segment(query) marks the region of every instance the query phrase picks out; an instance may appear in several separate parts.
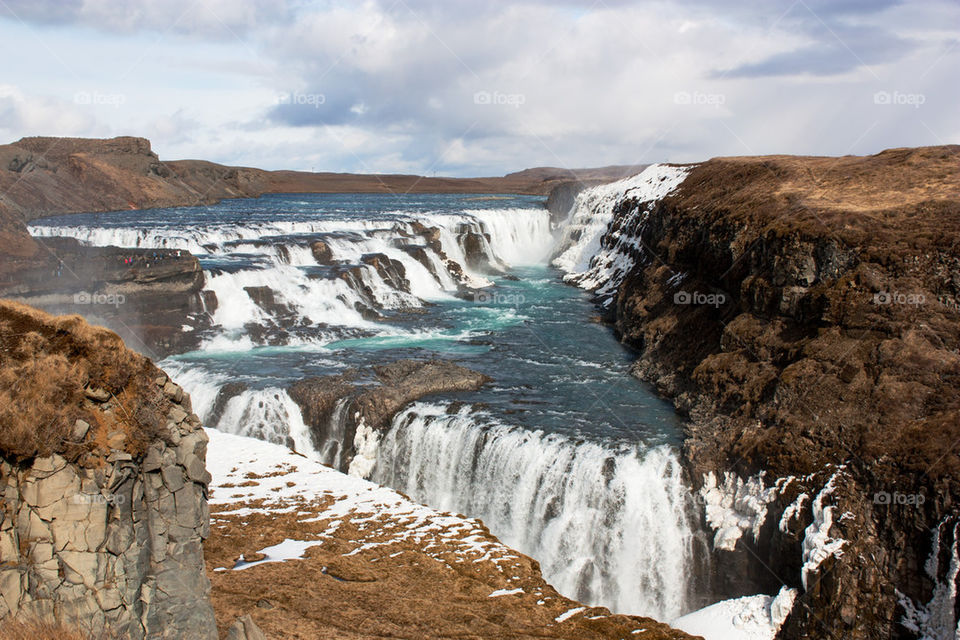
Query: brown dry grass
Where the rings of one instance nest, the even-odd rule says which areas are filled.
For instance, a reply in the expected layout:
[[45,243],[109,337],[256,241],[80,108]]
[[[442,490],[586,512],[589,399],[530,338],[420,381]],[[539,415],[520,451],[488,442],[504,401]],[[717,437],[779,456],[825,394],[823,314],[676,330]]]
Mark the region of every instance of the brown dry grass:
[[[371,518],[369,513],[341,519],[333,534],[324,535],[332,521],[323,516],[331,500],[308,501],[292,500],[293,511],[264,510],[261,500],[241,504],[254,512],[241,515],[231,513],[239,504],[212,506],[211,534],[204,546],[207,573],[212,585],[211,597],[221,633],[238,617],[249,613],[268,637],[309,640],[363,638],[453,638],[593,640],[638,637],[654,640],[678,640],[691,637],[650,619],[611,614],[604,608],[590,608],[559,625],[554,618],[580,605],[560,595],[542,579],[538,563],[520,555],[502,572],[491,560],[476,562],[458,552],[432,532],[420,537],[402,537],[405,526],[386,517]],[[324,541],[306,551],[302,559],[263,564],[237,571],[231,570],[242,553],[246,561],[258,558],[257,551],[287,539]],[[495,589],[524,588],[524,593],[494,598],[488,597]],[[370,541],[383,545],[363,548]],[[640,636],[630,632],[646,628]]]
[[[36,620],[17,620],[5,619],[0,627],[0,640],[90,640],[93,636],[86,635],[63,625]],[[107,638],[102,633],[97,638]]]
[[[127,349],[120,338],[108,330],[89,325],[79,316],[55,317],[19,303],[0,301],[0,453],[24,457],[59,453],[73,460],[86,451],[105,448],[106,436],[114,430],[127,434],[127,450],[134,454],[141,453],[149,442],[159,435],[169,403],[153,381],[160,373],[149,360]],[[104,389],[112,395],[112,411],[106,412],[85,399],[85,387]],[[69,441],[76,419],[85,419],[93,428],[84,443]]]
[[814,237],[829,236],[862,248],[865,254],[897,254],[902,252],[954,246],[960,230],[960,145],[887,150],[872,156],[818,157],[784,156],[734,157],[717,158],[697,166],[671,200],[682,208],[719,227],[732,224],[749,228],[755,234],[800,232]]

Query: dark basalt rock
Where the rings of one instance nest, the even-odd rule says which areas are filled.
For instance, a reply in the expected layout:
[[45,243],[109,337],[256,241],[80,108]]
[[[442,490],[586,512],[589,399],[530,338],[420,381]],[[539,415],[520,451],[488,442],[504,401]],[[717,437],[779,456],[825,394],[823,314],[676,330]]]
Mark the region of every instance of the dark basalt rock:
[[0,285],[0,296],[24,302],[53,313],[82,315],[90,321],[113,329],[134,349],[155,358],[196,348],[199,344],[199,332],[210,326],[209,314],[216,306],[215,298],[203,297],[204,275],[197,258],[187,251],[85,247],[70,238],[45,238],[41,241],[45,248],[34,260],[19,263]]
[[[3,381],[4,414],[0,422],[0,494],[0,549],[4,550],[0,565],[0,629],[16,618],[72,629],[98,629],[101,635],[126,638],[217,638],[216,623],[209,596],[210,584],[205,571],[202,543],[209,535],[208,483],[212,479],[205,466],[208,438],[191,407],[189,396],[143,356],[131,353],[115,335],[75,318],[53,317],[16,303],[0,300],[0,368],[20,373]],[[27,414],[32,438],[23,438],[14,414]],[[59,389],[56,395],[36,393],[39,384]],[[25,335],[34,336],[26,350]],[[70,366],[50,366],[60,361]]]
[[[655,205],[642,226],[632,231],[646,248],[617,291],[612,308],[619,337],[639,352],[633,374],[654,383],[689,419],[684,452],[694,483],[708,471],[796,478],[770,508],[757,544],[744,535],[735,552],[716,551],[713,577],[717,597],[776,591],[782,581],[801,589],[799,568],[805,529],[812,521],[809,505],[838,465],[846,465],[837,488],[826,501],[837,511],[829,536],[846,540],[842,557],[831,557],[814,572],[778,637],[782,640],[829,636],[868,640],[902,637],[904,612],[894,588],[921,606],[931,601],[934,584],[923,568],[929,557],[949,558],[957,542],[948,533],[958,518],[960,459],[952,444],[960,440],[960,317],[958,313],[960,257],[955,239],[960,230],[960,190],[949,185],[960,155],[958,146],[913,150],[893,150],[866,158],[821,159],[803,158],[719,159],[695,167],[677,192]],[[785,507],[802,492],[809,495],[807,506],[782,532],[777,525]],[[897,493],[926,499],[914,505],[877,505],[874,497]],[[690,293],[724,293],[723,304],[690,304]],[[616,209],[616,219],[625,219],[637,203],[627,197]],[[937,579],[951,581],[942,559]],[[940,528],[940,548],[932,548],[933,531]]]
[[[306,379],[296,383],[287,392],[300,407],[305,422],[311,429],[316,450],[324,450],[331,437],[339,438],[337,450],[341,452],[340,469],[346,471],[354,454],[354,440],[357,428],[360,422],[377,431],[388,429],[394,415],[411,402],[432,394],[476,390],[490,381],[489,377],[448,361],[434,360],[429,361],[402,360],[376,366],[364,371],[350,371],[339,375]],[[338,417],[344,423],[332,425],[335,410],[340,400],[346,400],[348,404]]]
[[410,284],[406,277],[406,270],[404,266],[400,261],[392,259],[381,253],[367,254],[360,259],[362,263],[373,267],[385,282],[387,282],[392,288],[409,293],[410,291]]
[[467,265],[472,270],[484,272],[499,272],[499,270],[494,268],[487,250],[490,244],[490,239],[489,235],[475,232],[465,225],[460,230],[458,236],[464,255]]

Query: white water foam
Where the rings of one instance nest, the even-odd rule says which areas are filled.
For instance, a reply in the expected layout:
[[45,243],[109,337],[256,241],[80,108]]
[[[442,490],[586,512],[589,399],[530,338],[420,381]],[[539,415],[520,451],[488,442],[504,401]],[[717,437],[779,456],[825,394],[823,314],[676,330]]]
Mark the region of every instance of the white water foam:
[[563,436],[507,427],[467,408],[451,414],[444,404],[416,403],[395,417],[392,427],[379,444],[372,480],[399,490],[435,508],[469,514],[482,519],[503,542],[540,560],[545,578],[566,595],[586,603],[606,606],[616,611],[670,619],[687,611],[693,560],[693,533],[690,520],[691,496],[682,479],[681,467],[675,453],[666,446],[644,451],[641,447],[608,448],[592,442],[575,442]]
[[[205,350],[244,350],[251,341],[243,339],[249,325],[280,330],[291,327],[342,327],[384,333],[384,326],[364,316],[361,309],[377,312],[421,307],[425,302],[448,299],[462,286],[483,287],[493,284],[484,275],[471,270],[461,245],[464,232],[482,239],[483,258],[496,269],[545,261],[553,244],[548,211],[533,209],[477,210],[456,214],[422,213],[397,219],[369,220],[344,219],[256,222],[241,224],[211,223],[194,227],[105,227],[32,225],[34,235],[74,237],[86,245],[189,250],[199,255],[232,259],[245,254],[253,264],[236,271],[206,271],[206,290],[216,295],[217,307],[211,318],[219,333],[205,338]],[[309,244],[320,237],[329,247],[333,263],[358,267],[354,270],[325,275],[312,274],[303,268],[318,266]],[[401,267],[405,283],[394,281],[361,259],[378,253]],[[457,272],[429,245],[424,245],[419,233],[423,226],[437,229],[443,253],[460,266]],[[270,291],[273,304],[258,300],[257,291]],[[313,341],[321,344],[334,337],[330,334],[317,332]],[[292,344],[304,339],[284,336],[285,343]]]
[[277,444],[285,445],[289,443],[288,438],[292,439],[296,449],[302,453],[312,453],[314,449],[307,438],[308,430],[304,424],[300,410],[284,389],[276,388],[249,389],[231,398],[227,403],[218,421],[214,424],[209,421],[205,422],[206,426],[228,433],[254,438]]
[[[679,186],[692,168],[655,163],[639,174],[627,179],[583,190],[576,198],[573,213],[564,227],[553,264],[568,274],[563,279],[586,289],[595,290],[601,297],[612,294],[644,250],[639,241],[640,228],[652,206]],[[630,212],[618,219],[614,220],[614,209],[626,199],[634,200],[636,204]]]

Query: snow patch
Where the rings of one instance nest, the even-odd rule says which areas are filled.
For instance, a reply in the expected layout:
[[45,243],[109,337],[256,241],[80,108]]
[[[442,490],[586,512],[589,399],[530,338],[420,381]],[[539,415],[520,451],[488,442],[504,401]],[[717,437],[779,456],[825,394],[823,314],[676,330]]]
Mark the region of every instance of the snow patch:
[[[608,184],[583,190],[576,198],[573,214],[565,226],[552,264],[566,272],[565,280],[586,289],[595,290],[598,295],[607,296],[613,292],[633,266],[636,259],[644,250],[639,239],[639,231],[653,205],[671,192],[683,182],[692,167],[682,167],[655,163],[636,176]],[[626,197],[635,200],[636,206],[620,220],[614,220],[614,210]]]
[[492,592],[487,596],[490,598],[524,593],[524,589],[520,588],[516,588],[514,589],[499,589]]
[[671,621],[670,626],[694,635],[701,635],[707,640],[773,640],[790,611],[797,596],[797,590],[783,587],[777,596],[762,595],[748,596],[719,602]]
[[554,622],[561,623],[570,618],[587,609],[584,607],[576,607],[578,608],[573,608],[556,617]]
[[732,551],[745,532],[752,532],[755,542],[766,517],[767,505],[777,497],[778,491],[777,486],[765,488],[762,473],[744,480],[734,473],[724,473],[723,483],[719,482],[715,474],[711,472],[704,476],[704,484],[700,491],[700,495],[704,502],[706,519],[711,528],[715,531],[714,548]]
[[809,495],[806,493],[800,493],[797,497],[784,511],[779,522],[778,528],[783,533],[787,533],[789,529],[789,522],[801,512],[805,501],[809,500]]
[[812,505],[813,521],[806,529],[803,542],[802,555],[803,566],[801,572],[801,580],[805,591],[808,589],[808,579],[826,559],[832,556],[841,557],[843,553],[841,548],[848,542],[840,538],[834,538],[830,536],[830,530],[833,525],[833,518],[834,506],[823,506],[824,501],[836,488],[836,481],[845,468],[841,466],[831,477],[825,486],[815,498]]
[[[925,566],[925,571],[935,584],[930,601],[924,605],[918,605],[905,594],[896,589],[898,602],[905,612],[901,622],[904,627],[916,634],[919,640],[954,640],[960,637],[960,625],[954,615],[957,592],[957,578],[960,573],[960,556],[958,552],[957,537],[960,532],[960,524],[953,525],[953,541],[948,551],[941,548],[941,530],[945,524],[944,520],[933,531],[932,549]],[[938,575],[943,551],[950,554],[948,567],[945,574],[942,578]]]
[[318,546],[322,544],[321,540],[305,541],[286,539],[282,542],[257,551],[267,556],[261,560],[250,562],[244,562],[241,555],[241,562],[234,567],[234,570],[243,570],[260,564],[282,562],[295,559],[302,559],[306,550],[314,546]]

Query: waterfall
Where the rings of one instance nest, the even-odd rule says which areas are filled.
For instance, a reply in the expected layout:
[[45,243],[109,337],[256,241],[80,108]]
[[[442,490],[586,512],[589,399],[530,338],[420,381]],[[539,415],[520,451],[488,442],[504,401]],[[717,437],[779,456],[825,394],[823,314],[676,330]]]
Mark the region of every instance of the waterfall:
[[[212,220],[193,225],[167,223],[121,226],[86,225],[60,226],[38,222],[29,227],[33,235],[72,237],[87,245],[189,250],[211,264],[205,269],[206,291],[215,294],[217,305],[211,315],[217,333],[205,337],[204,349],[243,350],[254,344],[322,344],[343,336],[330,327],[390,334],[371,317],[389,311],[420,308],[431,301],[449,299],[463,287],[490,287],[486,274],[472,270],[462,245],[464,233],[478,239],[482,259],[496,269],[545,261],[553,245],[548,212],[540,209],[470,209],[457,213],[396,213],[380,220],[325,218],[321,219],[230,222]],[[330,251],[330,265],[318,265],[309,245],[321,239]],[[396,271],[387,275],[371,262],[373,257]],[[439,245],[433,244],[424,235],[424,229],[436,231]],[[248,327],[258,327],[257,335],[249,332]]]
[[380,443],[371,480],[395,488],[432,507],[480,517],[503,542],[539,560],[545,577],[563,594],[591,605],[604,605],[615,611],[671,619],[687,611],[693,562],[692,497],[683,482],[681,466],[674,451],[667,447],[612,446],[503,425],[489,416],[465,407],[451,414],[449,405],[416,403],[398,415]]
[[292,440],[295,448],[302,453],[313,453],[312,443],[302,437],[308,433],[299,408],[283,389],[273,388],[247,390],[229,399],[221,416],[215,423],[207,422],[205,426],[233,434],[256,438],[277,444],[286,445]]
[[[335,468],[348,467],[431,506],[481,518],[503,542],[539,560],[545,578],[567,596],[622,612],[672,619],[690,610],[695,563],[694,506],[675,451],[671,447],[609,441],[602,437],[575,437],[512,426],[472,407],[418,402],[401,411],[384,434],[361,425],[354,442],[346,442],[347,400],[335,403],[325,435],[310,432],[295,402],[282,387],[299,375],[323,375],[336,366],[322,361],[325,344],[346,338],[383,338],[447,332],[445,327],[389,322],[395,312],[428,313],[434,302],[450,301],[474,288],[489,286],[497,271],[554,260],[571,283],[602,293],[614,289],[639,254],[634,235],[650,205],[676,187],[687,173],[685,168],[655,165],[635,178],[581,192],[573,215],[557,240],[545,209],[482,209],[447,212],[377,212],[363,218],[311,212],[306,219],[268,219],[260,212],[241,220],[204,215],[196,223],[174,222],[56,227],[36,221],[30,230],[38,236],[67,235],[91,245],[190,250],[202,260],[213,328],[204,333],[201,352],[161,363],[193,397],[194,409],[207,426],[280,444],[293,443],[297,450]],[[310,364],[244,371],[232,378],[230,361],[269,362],[270,354],[215,353],[230,351],[247,352],[266,344],[310,354]],[[465,320],[449,329],[455,340],[497,329],[468,307]],[[623,198],[638,205],[614,221],[614,209]],[[363,452],[356,465],[343,458],[351,444]],[[327,355],[351,357],[342,342]],[[320,260],[313,253],[317,240],[324,244]],[[497,307],[498,319],[516,311]]]
[[[681,184],[692,167],[653,164],[636,176],[608,184],[586,189],[577,195],[572,216],[564,227],[552,263],[566,273],[565,281],[596,292],[609,305],[610,297],[644,251],[639,241],[640,229],[651,207]],[[616,208],[629,200],[633,207],[616,220],[614,213]]]
[[346,397],[338,399],[330,415],[324,441],[315,443],[315,447],[318,451],[320,462],[335,469],[340,469],[343,461],[342,457],[345,444],[347,424],[347,412],[349,408],[350,398]]

